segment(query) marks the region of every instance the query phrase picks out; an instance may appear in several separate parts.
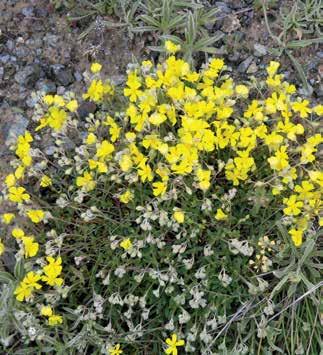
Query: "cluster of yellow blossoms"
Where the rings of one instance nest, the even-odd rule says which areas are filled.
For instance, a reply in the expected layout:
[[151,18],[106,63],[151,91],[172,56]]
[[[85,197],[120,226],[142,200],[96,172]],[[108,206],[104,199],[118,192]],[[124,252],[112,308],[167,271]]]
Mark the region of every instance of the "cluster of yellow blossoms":
[[[89,125],[87,134],[83,141],[87,159],[76,172],[75,187],[88,194],[96,188],[102,175],[113,173],[118,175],[122,183],[116,187],[116,196],[125,205],[135,198],[137,184],[146,184],[155,198],[162,199],[178,184],[194,187],[206,194],[219,184],[237,186],[250,183],[266,186],[276,198],[289,227],[289,233],[295,245],[300,246],[305,232],[312,223],[316,223],[320,212],[323,181],[323,173],[317,167],[315,154],[323,140],[321,135],[313,133],[313,122],[315,115],[321,116],[323,112],[322,104],[310,108],[309,101],[296,97],[296,87],[283,80],[283,75],[278,73],[279,63],[271,62],[267,69],[266,88],[257,86],[257,82],[236,85],[227,73],[223,59],[212,59],[198,71],[191,70],[189,64],[171,54],[164,62],[155,67],[151,61],[144,61],[140,67],[130,70],[123,93],[127,100],[127,106],[123,112],[106,112]],[[16,207],[19,212],[27,221],[38,224],[46,221],[47,213],[41,209],[32,207],[31,194],[22,185],[26,176],[25,172],[33,163],[31,146],[33,138],[29,131],[18,137],[15,149],[17,160],[14,172],[5,177],[6,197],[12,210]],[[28,272],[14,291],[18,301],[29,300],[35,291],[45,286],[62,287],[62,260],[60,256],[50,255],[43,262],[42,268]],[[66,131],[69,120],[77,114],[78,103],[76,99],[67,100],[58,95],[46,95],[42,101],[47,113],[40,119],[36,130],[49,129],[55,132]],[[39,253],[39,244],[34,237],[15,224],[16,213],[8,212],[2,215],[3,224],[12,225],[10,232],[22,249],[22,257],[33,258]],[[100,104],[115,92],[110,82],[103,82],[100,77],[101,64],[95,63],[91,68],[93,79],[83,98]],[[62,317],[54,313],[51,306],[44,306],[40,314],[48,318],[48,325],[62,324]],[[176,347],[185,344],[174,335],[168,340],[168,354],[177,354]],[[179,207],[174,207],[172,217],[178,224],[185,223],[185,212]],[[39,188],[50,188],[53,180],[47,175],[39,176]],[[213,215],[217,221],[227,221],[228,215],[219,207]],[[121,249],[128,250],[132,248],[132,241],[127,237],[120,244]],[[169,53],[175,53],[179,47],[167,41],[166,48]],[[122,350],[116,346],[109,353],[120,354]],[[0,254],[4,252],[4,245],[0,242]],[[262,93],[258,99],[257,92]]]

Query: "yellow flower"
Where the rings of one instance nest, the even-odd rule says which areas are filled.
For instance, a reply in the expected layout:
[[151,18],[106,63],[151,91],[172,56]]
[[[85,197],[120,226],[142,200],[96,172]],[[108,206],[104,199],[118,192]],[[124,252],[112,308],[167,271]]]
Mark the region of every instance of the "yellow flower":
[[62,265],[61,267],[62,260],[60,256],[56,259],[50,256],[45,259],[48,261],[48,264],[43,267],[43,271],[45,275],[43,275],[41,279],[49,285],[52,286],[61,286],[63,283],[63,279],[59,277],[62,271]]
[[12,213],[6,213],[2,215],[2,220],[4,224],[10,224],[13,220],[15,217],[16,216]]
[[31,236],[21,237],[24,247],[24,252],[25,258],[32,257],[36,256],[38,252],[39,248],[39,244],[36,242],[34,242],[34,237]]
[[8,188],[9,188],[15,185],[16,181],[16,178],[14,174],[10,174],[6,176],[5,183]]
[[54,103],[54,99],[53,95],[45,95],[43,98],[43,100],[48,106],[53,104]]
[[78,107],[78,103],[77,100],[76,101],[75,99],[70,101],[66,104],[66,108],[71,112],[75,112],[76,111]]
[[4,253],[5,249],[5,247],[0,238],[0,256]]
[[50,326],[54,326],[60,324],[64,323],[63,322],[63,320],[62,316],[53,314],[51,316],[50,315],[48,319],[48,323]]
[[180,45],[176,45],[176,44],[169,40],[166,40],[165,44],[165,48],[168,53],[173,53],[171,54],[178,52],[181,48],[181,46]]
[[48,187],[52,185],[52,180],[49,176],[45,175],[43,176],[42,177],[40,182],[40,186],[44,188]]
[[288,232],[290,234],[295,245],[297,247],[301,246],[302,242],[303,232],[302,230],[292,229]]
[[228,215],[224,213],[222,209],[220,208],[219,209],[218,207],[217,212],[215,216],[215,219],[220,221],[222,220],[226,220],[228,217]]
[[126,204],[130,202],[133,198],[133,193],[129,190],[126,191],[122,194],[119,196],[119,198],[121,202]]
[[297,197],[296,195],[292,195],[288,198],[284,198],[283,203],[288,207],[284,208],[284,214],[290,216],[296,216],[300,214],[301,212],[300,208],[304,207],[303,206],[303,202],[301,201],[297,201]]
[[119,164],[122,171],[125,172],[129,171],[132,168],[133,164],[132,160],[130,155],[126,154],[123,154],[120,160]]
[[89,133],[86,139],[86,144],[89,145],[96,143],[97,139],[96,135],[93,133]]
[[76,184],[78,187],[82,187],[86,192],[92,191],[95,187],[96,186],[96,182],[93,179],[93,178],[92,174],[88,172],[84,172],[83,176],[78,176],[76,180]]
[[184,211],[178,210],[173,213],[173,217],[177,222],[178,223],[180,224],[184,222],[185,218],[185,213],[183,212]]
[[130,142],[133,142],[136,138],[136,134],[133,132],[127,132],[125,135],[126,139]]
[[39,223],[44,219],[45,215],[44,211],[40,210],[28,210],[27,213],[27,215],[33,223]]
[[33,290],[34,289],[25,283],[21,282],[17,287],[14,292],[15,296],[16,294],[16,299],[21,302],[25,299],[28,299],[31,295]]
[[168,347],[165,351],[166,354],[173,355],[177,355],[178,353],[177,347],[186,345],[184,340],[178,340],[176,334],[172,334],[171,338],[167,338],[166,341],[165,341],[168,346]]
[[271,61],[269,65],[266,70],[267,70],[268,75],[271,77],[273,77],[276,73],[280,65],[280,63],[275,61]]
[[91,72],[95,74],[96,73],[100,72],[102,68],[102,65],[100,63],[96,62],[92,64],[90,70],[91,68]]
[[95,102],[99,102],[102,101],[103,97],[108,94],[112,94],[113,90],[112,86],[108,83],[102,84],[104,83],[100,80],[93,80],[90,85],[87,91],[83,96],[84,99],[89,99]]
[[117,344],[113,347],[108,349],[109,354],[112,355],[119,355],[123,353],[123,351],[120,346],[120,344]]
[[237,85],[235,89],[235,90],[237,94],[238,95],[244,97],[242,98],[247,98],[249,93],[249,90],[247,86],[243,85]]
[[309,113],[313,112],[312,111],[308,106],[309,105],[309,101],[307,100],[302,100],[304,101],[295,102],[291,105],[294,112],[296,112],[300,113],[300,117],[303,118],[304,118],[308,117]]
[[25,188],[21,187],[10,187],[9,190],[9,195],[8,197],[10,201],[18,203],[24,203],[22,202],[27,201],[30,199],[30,195],[29,194],[24,191],[26,191]]
[[48,317],[53,315],[53,311],[51,307],[49,306],[43,306],[41,309],[40,314],[41,312],[41,315]]
[[25,299],[29,298],[34,290],[35,289],[39,289],[43,286],[37,282],[41,279],[41,276],[37,274],[30,270],[24,278],[16,288],[14,292],[15,296],[16,294],[16,299],[21,302]]
[[107,140],[103,140],[100,144],[98,144],[96,155],[101,161],[106,159],[111,156],[112,153],[115,149],[113,145],[108,141]]
[[17,239],[20,239],[25,236],[25,235],[24,231],[20,228],[14,228],[12,231],[12,236]]
[[130,239],[131,238],[126,238],[128,239],[124,239],[120,244],[120,245],[124,250],[128,250],[132,248],[132,243]]
[[151,185],[153,185],[153,192],[154,196],[163,196],[165,194],[167,187],[167,183],[159,181],[157,182],[155,182]]

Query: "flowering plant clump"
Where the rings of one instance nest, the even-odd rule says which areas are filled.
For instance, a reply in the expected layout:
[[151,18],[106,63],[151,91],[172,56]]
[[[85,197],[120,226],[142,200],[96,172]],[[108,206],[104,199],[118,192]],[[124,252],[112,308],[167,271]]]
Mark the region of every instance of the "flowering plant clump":
[[[211,354],[226,346],[234,350],[255,346],[248,343],[247,330],[240,327],[230,317],[238,311],[238,321],[248,302],[258,307],[254,315],[264,327],[260,337],[266,337],[266,316],[264,298],[272,299],[278,280],[270,271],[293,253],[301,257],[304,244],[317,239],[315,231],[322,222],[320,214],[323,175],[316,158],[322,136],[316,132],[317,119],[323,112],[323,105],[314,105],[298,96],[295,86],[285,82],[277,61],[269,63],[264,81],[253,79],[240,85],[233,81],[222,59],[213,58],[198,71],[192,70],[187,62],[174,56],[179,47],[167,41],[168,58],[156,67],[150,60],[130,67],[124,89],[103,80],[99,63],[93,63],[89,77],[90,84],[82,99],[96,104],[96,112],[82,119],[79,108],[82,102],[73,92],[60,95],[40,95],[30,129],[19,137],[13,148],[16,156],[11,163],[13,170],[5,179],[6,210],[1,217],[7,236],[1,235],[0,254],[15,252],[16,265],[13,275],[6,272],[7,288],[15,298],[13,316],[21,322],[18,331],[26,346],[37,344],[50,351],[56,349],[85,353],[128,354],[191,353]],[[246,333],[241,337],[236,335],[238,331]]]

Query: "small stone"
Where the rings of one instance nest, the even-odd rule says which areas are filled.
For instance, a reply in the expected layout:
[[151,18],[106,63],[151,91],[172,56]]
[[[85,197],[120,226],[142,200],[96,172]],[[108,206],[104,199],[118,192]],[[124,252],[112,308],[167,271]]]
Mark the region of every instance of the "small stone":
[[8,54],[4,54],[6,55],[0,55],[0,62],[5,63],[7,63],[10,59],[10,55]]
[[257,72],[258,70],[258,68],[256,64],[255,63],[251,63],[251,64],[247,70],[248,75],[249,74],[253,74]]
[[49,156],[53,155],[56,151],[56,147],[52,145],[46,148],[45,149],[45,154]]
[[28,6],[24,8],[23,8],[21,12],[25,17],[33,17],[34,15],[34,8],[32,6]]
[[8,40],[6,43],[6,47],[7,47],[9,51],[11,51],[15,48],[15,44],[13,40]]
[[56,93],[56,87],[55,83],[49,80],[45,79],[42,79],[38,81],[35,86],[36,88],[36,90],[44,92],[46,94],[52,94]]
[[84,119],[90,115],[88,114],[94,113],[96,110],[96,104],[92,102],[88,101],[86,101],[82,103],[81,104],[79,107],[77,112],[81,119]]
[[4,67],[1,66],[0,69],[0,80],[2,80],[4,75]]
[[319,84],[315,89],[315,94],[318,96],[316,97],[322,98],[323,96],[323,84]]
[[67,86],[73,82],[74,80],[73,74],[71,69],[67,68],[66,69],[64,65],[56,64],[51,66],[51,75],[53,79],[63,86]]
[[231,62],[235,63],[239,61],[240,57],[240,53],[237,51],[233,53],[228,56],[228,60]]
[[243,73],[245,73],[249,67],[251,63],[253,60],[253,56],[250,56],[248,57],[243,61],[239,64],[238,69],[237,67],[238,72]]
[[254,46],[254,55],[258,57],[261,57],[266,55],[267,54],[267,50],[265,46],[261,44],[257,43],[255,43]]
[[111,75],[111,80],[113,84],[117,86],[120,85],[125,82],[125,78],[126,79],[124,75],[113,75],[112,77]]
[[14,64],[10,63],[4,66],[4,75],[3,79],[6,80],[10,79],[10,77],[12,77],[16,72],[16,68]]
[[77,72],[74,72],[74,77],[77,82],[78,82],[82,81],[83,77],[81,73],[79,71],[75,71]]
[[36,65],[29,65],[27,66],[22,70],[16,73],[15,77],[15,81],[20,85],[29,88],[33,88],[35,84],[40,77],[41,73],[41,70],[39,65],[35,64]]
[[17,112],[13,112],[12,109],[6,108],[0,108],[0,117],[6,117],[6,119],[0,127],[0,141],[5,143],[0,146],[0,156],[4,153],[10,145],[14,143],[18,137],[20,135],[24,133],[28,125],[28,119],[21,114]]

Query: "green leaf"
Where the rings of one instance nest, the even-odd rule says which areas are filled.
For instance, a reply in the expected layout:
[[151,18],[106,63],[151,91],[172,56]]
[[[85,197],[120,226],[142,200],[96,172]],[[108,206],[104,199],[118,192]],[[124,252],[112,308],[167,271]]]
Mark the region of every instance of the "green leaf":
[[21,280],[24,277],[25,273],[24,267],[24,263],[23,259],[21,259],[17,261],[14,268],[14,275],[17,280]]
[[302,40],[297,40],[288,42],[287,46],[285,47],[293,49],[294,48],[303,48],[312,45],[316,43],[323,43],[323,38],[316,38],[312,39]]
[[15,281],[14,277],[10,274],[8,272],[0,271],[0,284],[3,283],[10,284],[10,283]]

